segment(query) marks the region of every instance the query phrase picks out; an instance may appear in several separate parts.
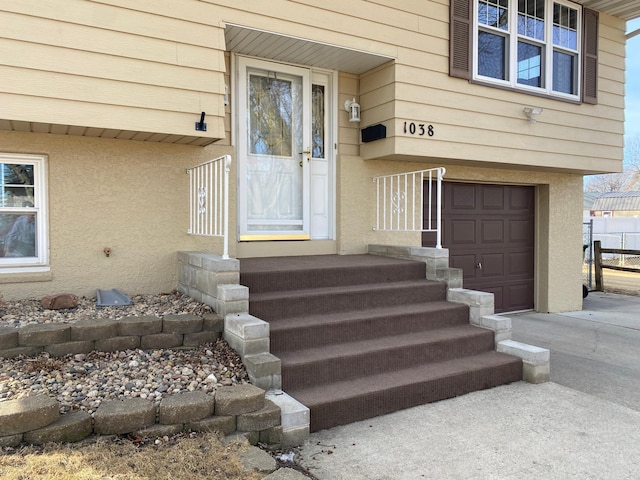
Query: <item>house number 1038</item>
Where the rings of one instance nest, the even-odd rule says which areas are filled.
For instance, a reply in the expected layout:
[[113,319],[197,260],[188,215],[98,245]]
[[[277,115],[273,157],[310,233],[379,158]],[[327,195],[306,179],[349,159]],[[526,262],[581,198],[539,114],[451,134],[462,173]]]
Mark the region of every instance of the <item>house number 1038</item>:
[[423,123],[409,122],[405,121],[403,125],[403,130],[404,134],[407,134],[421,136],[425,136],[425,135],[430,137],[434,136],[434,126],[429,124],[429,125]]

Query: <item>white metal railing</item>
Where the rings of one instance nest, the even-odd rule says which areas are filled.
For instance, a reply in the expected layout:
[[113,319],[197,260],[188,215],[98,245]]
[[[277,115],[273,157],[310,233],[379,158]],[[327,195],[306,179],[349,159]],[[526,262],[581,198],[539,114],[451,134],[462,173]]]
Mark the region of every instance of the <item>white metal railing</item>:
[[[373,230],[404,232],[436,232],[436,248],[442,248],[441,239],[442,179],[446,171],[443,166],[438,168],[377,177],[373,179],[376,185],[376,225]],[[429,202],[425,205],[424,200],[425,194]]]
[[229,176],[231,160],[231,155],[224,155],[186,170],[190,177],[190,205],[188,234],[223,237],[223,259],[229,259],[228,252],[229,194]]

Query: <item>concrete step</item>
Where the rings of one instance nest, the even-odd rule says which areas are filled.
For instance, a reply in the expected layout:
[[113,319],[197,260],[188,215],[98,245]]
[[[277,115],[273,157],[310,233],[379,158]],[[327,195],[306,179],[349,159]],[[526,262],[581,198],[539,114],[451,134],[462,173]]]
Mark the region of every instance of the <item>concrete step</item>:
[[288,393],[294,398],[310,408],[310,431],[317,431],[385,414],[423,404],[429,403],[504,384],[522,380],[522,361],[518,358],[494,352],[487,352],[481,354],[438,363],[432,363],[406,369],[342,381],[329,383],[306,388],[290,389]]
[[248,287],[251,293],[260,293],[341,286],[420,279],[426,279],[425,263],[373,255],[324,255],[322,256],[305,256],[280,258],[254,258],[242,259],[240,263],[240,283]]
[[266,321],[275,320],[288,317],[359,310],[444,300],[446,293],[446,284],[425,280],[413,280],[409,281],[321,288],[309,290],[299,290],[253,294],[249,295],[249,312],[253,315]]
[[437,363],[462,357],[474,355],[494,350],[494,335],[491,331],[469,325],[383,337],[354,342],[336,344],[284,353],[280,355],[283,367],[283,387],[285,391],[346,380],[350,380],[419,366],[428,363]]
[[390,306],[336,313],[330,313],[275,319],[269,322],[271,350],[274,354],[320,346],[408,333],[469,324],[469,312],[467,306],[443,301]]

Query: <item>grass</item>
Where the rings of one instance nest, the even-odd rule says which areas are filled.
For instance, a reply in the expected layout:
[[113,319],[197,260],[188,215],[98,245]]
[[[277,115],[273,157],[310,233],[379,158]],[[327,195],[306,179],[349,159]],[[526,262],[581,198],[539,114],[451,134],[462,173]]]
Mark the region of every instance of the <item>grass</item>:
[[100,438],[75,444],[51,444],[39,447],[34,446],[22,447],[14,452],[0,455],[0,477],[4,480],[162,480],[166,479],[257,480],[264,476],[258,473],[244,470],[238,455],[248,447],[238,442],[225,445],[215,433],[193,436],[179,436],[162,440],[157,445],[154,441],[144,442],[139,439],[116,438]]

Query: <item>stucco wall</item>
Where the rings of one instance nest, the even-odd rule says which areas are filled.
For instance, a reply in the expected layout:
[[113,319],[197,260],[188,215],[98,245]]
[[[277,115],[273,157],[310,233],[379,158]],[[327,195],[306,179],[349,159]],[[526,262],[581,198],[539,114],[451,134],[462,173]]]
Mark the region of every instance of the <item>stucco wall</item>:
[[[166,292],[176,288],[176,252],[191,250],[221,252],[221,239],[188,235],[188,177],[186,169],[226,152],[220,148],[207,148],[41,134],[0,132],[1,151],[16,153],[35,153],[48,155],[49,220],[51,273],[25,275],[15,274],[0,274],[0,291],[5,298],[30,298],[63,291],[83,295],[94,295],[96,289],[117,288],[128,294]],[[105,246],[113,251],[108,258],[103,252]]]
[[[536,240],[535,276],[536,283],[535,306],[537,311],[554,312],[580,310],[582,306],[582,293],[580,288],[582,271],[582,179],[580,175],[519,170],[489,169],[454,166],[447,166],[445,180],[484,183],[499,183],[519,185],[531,185],[536,187]],[[339,193],[338,203],[339,207],[338,216],[340,234],[338,252],[344,254],[365,253],[368,244],[421,245],[420,234],[397,234],[373,231],[375,216],[375,190],[372,180],[373,176],[412,171],[439,166],[443,164],[426,165],[418,162],[391,162],[363,160],[359,157],[341,156],[338,163]]]

